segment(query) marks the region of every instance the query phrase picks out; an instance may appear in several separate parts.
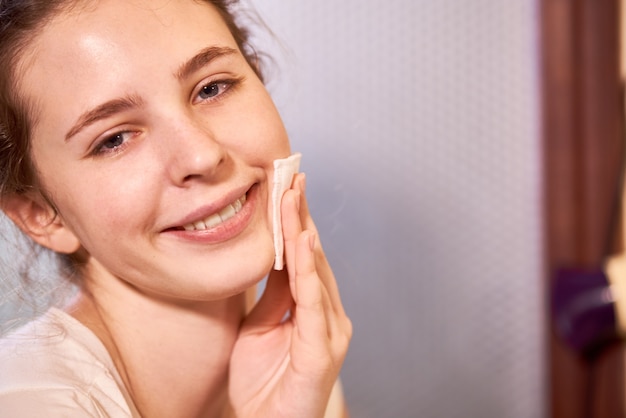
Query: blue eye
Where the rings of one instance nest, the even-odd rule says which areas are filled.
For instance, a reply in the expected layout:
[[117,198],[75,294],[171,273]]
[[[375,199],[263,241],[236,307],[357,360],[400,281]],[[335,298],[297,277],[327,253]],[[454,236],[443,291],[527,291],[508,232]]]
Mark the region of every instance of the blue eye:
[[204,100],[209,99],[216,96],[220,94],[220,84],[226,84],[224,83],[212,83],[202,87],[198,94],[201,99]]
[[196,95],[196,100],[203,102],[211,102],[215,100],[221,99],[221,96],[228,92],[239,83],[239,80],[223,80],[219,81],[212,81],[205,84],[199,89]]
[[125,131],[116,133],[106,138],[99,143],[93,150],[93,155],[102,154],[113,153],[121,149],[128,142],[129,136],[134,133]]

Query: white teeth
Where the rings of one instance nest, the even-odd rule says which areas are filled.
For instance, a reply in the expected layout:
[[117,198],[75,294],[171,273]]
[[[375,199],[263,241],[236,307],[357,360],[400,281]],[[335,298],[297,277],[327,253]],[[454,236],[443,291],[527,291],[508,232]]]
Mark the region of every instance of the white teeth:
[[[239,212],[241,209],[243,205],[241,201],[240,200],[236,200],[232,205],[235,211],[235,212]],[[245,197],[244,195],[244,199],[245,201]]]
[[204,224],[205,222],[206,228],[211,228],[221,223],[222,221],[220,215],[216,214],[212,215],[205,219]]
[[246,200],[246,196],[244,195],[232,204],[228,205],[218,213],[210,215],[205,219],[188,224],[183,227],[186,231],[201,230],[212,228],[225,221],[231,218],[241,210]]
[[231,218],[237,213],[232,205],[228,205],[227,207],[222,210],[219,214],[220,217],[222,221],[226,221],[226,220]]

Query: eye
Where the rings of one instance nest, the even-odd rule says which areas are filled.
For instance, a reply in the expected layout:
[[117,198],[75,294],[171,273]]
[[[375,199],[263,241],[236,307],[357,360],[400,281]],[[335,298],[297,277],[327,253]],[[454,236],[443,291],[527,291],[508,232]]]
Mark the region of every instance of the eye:
[[223,83],[212,83],[202,87],[198,95],[201,99],[205,100],[219,95],[221,91],[227,88]]
[[124,147],[130,138],[130,137],[136,133],[133,132],[125,131],[123,132],[118,132],[105,138],[105,139],[98,143],[98,144],[94,149],[92,153],[95,155],[102,154],[113,153],[118,151]]
[[199,102],[210,102],[218,99],[237,84],[239,82],[236,80],[223,80],[219,81],[211,81],[206,84],[202,85],[196,94],[196,100]]

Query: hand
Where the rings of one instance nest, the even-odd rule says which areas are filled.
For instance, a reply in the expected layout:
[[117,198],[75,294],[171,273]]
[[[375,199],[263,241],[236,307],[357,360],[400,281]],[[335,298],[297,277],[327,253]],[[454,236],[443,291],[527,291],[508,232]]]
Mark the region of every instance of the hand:
[[287,270],[270,272],[264,294],[243,323],[231,357],[229,391],[232,407],[237,417],[283,417],[296,418],[323,417],[330,394],[345,357],[352,332],[352,325],[343,308],[334,276],[320,244],[317,231],[309,212],[305,196],[305,176],[298,173],[291,189],[284,194],[281,205]]

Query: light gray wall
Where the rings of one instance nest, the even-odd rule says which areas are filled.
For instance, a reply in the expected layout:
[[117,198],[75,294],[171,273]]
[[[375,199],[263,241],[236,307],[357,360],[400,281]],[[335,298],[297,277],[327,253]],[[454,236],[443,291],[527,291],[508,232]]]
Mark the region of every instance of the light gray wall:
[[325,248],[335,269],[346,306],[356,330],[342,376],[353,417],[547,417],[544,340],[545,325],[542,286],[540,111],[538,85],[538,5],[536,0],[323,0],[309,1],[253,0],[254,5],[283,43],[282,47],[264,38],[260,46],[276,58],[282,71],[271,76],[270,86],[292,138],[293,148],[303,153],[303,170],[308,173],[308,193]]

